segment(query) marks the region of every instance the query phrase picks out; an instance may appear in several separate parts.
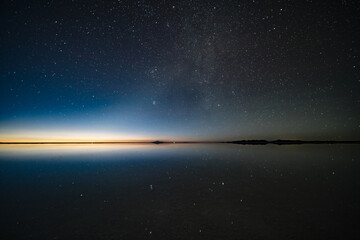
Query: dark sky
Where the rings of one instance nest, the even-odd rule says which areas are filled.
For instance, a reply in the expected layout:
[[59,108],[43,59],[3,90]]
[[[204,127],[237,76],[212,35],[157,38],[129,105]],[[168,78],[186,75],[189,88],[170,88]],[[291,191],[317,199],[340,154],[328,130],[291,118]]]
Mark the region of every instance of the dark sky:
[[360,139],[360,4],[356,1],[335,0],[331,1],[160,1],[2,1],[1,6],[1,46],[0,139],[237,139],[275,139],[279,138],[318,139]]

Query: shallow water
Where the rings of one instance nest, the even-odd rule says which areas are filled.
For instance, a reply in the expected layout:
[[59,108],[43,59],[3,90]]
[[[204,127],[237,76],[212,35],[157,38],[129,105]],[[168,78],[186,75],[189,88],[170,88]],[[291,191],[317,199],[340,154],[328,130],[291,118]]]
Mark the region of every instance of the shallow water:
[[78,145],[0,145],[0,175],[1,239],[312,239],[355,239],[360,233],[358,226],[360,199],[360,150],[358,145],[339,145],[249,146],[226,144],[106,144]]

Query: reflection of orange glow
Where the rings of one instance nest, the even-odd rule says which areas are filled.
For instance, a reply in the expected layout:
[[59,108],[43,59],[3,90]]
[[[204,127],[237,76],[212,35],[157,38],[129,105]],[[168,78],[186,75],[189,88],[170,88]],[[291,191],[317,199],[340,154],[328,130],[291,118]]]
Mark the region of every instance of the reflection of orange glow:
[[[30,159],[34,157],[38,160],[61,161],[73,161],[80,160],[93,161],[110,159],[119,160],[125,160],[129,159],[128,157],[139,157],[141,158],[157,155],[163,156],[172,152],[170,160],[171,159],[178,155],[187,154],[196,154],[199,149],[206,149],[206,152],[216,149],[210,144],[203,145],[191,144],[161,144],[159,145],[147,143],[139,143],[105,144],[82,144],[79,143],[75,144],[0,144],[0,161],[5,159],[20,160]],[[235,147],[230,145],[227,147]],[[87,158],[82,158],[83,155]]]
[[62,154],[81,153],[86,154],[107,151],[131,152],[140,149],[142,150],[151,148],[152,145],[148,144],[133,144],[131,143],[127,144],[125,143],[120,145],[112,144],[94,144],[96,145],[84,144],[79,143],[77,144],[16,144],[6,144],[0,145],[0,154],[26,155],[27,154],[40,154],[38,153],[47,154],[51,154],[49,153],[57,154],[61,153]]

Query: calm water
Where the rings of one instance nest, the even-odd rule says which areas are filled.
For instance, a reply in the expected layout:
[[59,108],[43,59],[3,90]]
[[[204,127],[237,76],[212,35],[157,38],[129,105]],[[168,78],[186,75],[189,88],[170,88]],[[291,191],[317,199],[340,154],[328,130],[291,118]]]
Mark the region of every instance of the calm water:
[[263,146],[179,144],[163,145],[116,144],[112,145],[0,145],[0,163],[1,239],[354,239],[359,236],[360,198],[360,149],[358,145],[335,145]]

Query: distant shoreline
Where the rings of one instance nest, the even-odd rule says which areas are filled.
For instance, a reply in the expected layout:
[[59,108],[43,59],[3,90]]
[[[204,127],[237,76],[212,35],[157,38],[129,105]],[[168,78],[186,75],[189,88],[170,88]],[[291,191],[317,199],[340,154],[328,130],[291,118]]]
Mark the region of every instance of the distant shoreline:
[[331,141],[315,140],[311,141],[295,140],[276,140],[272,141],[264,140],[238,140],[234,141],[130,141],[108,141],[110,142],[104,141],[88,141],[80,142],[82,141],[66,142],[8,142],[0,142],[0,144],[9,144],[7,145],[16,144],[25,144],[29,145],[34,144],[38,145],[63,144],[228,144],[251,145],[265,145],[269,144],[282,145],[289,145],[312,144],[360,144],[360,141],[335,141],[329,140]]
[[360,141],[331,141],[315,140],[311,141],[295,140],[277,140],[273,141],[261,140],[242,140],[238,141],[230,141],[225,143],[248,145],[264,145],[268,144],[285,145],[290,145],[309,144],[360,144]]

